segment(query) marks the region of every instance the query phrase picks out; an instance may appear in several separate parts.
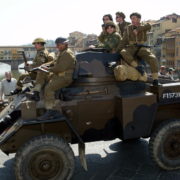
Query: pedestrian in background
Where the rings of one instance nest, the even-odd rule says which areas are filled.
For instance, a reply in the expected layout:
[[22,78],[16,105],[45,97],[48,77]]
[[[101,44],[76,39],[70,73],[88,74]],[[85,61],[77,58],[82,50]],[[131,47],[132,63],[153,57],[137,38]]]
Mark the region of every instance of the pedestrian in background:
[[0,102],[3,102],[4,100],[8,100],[8,96],[10,95],[10,92],[15,90],[17,81],[14,77],[13,79],[11,72],[5,72],[5,78],[1,81],[0,88]]

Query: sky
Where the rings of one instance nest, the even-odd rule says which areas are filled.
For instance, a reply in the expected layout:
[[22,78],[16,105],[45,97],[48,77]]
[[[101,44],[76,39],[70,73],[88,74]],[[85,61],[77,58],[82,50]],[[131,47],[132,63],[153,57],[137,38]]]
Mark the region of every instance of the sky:
[[41,37],[47,40],[54,40],[58,37],[68,37],[70,32],[79,31],[86,34],[94,33],[98,35],[101,31],[102,17],[105,14],[111,14],[115,19],[115,14],[117,11],[121,11],[125,13],[127,21],[130,21],[129,16],[132,12],[139,12],[142,16],[142,20],[157,20],[166,15],[170,14],[175,13],[180,15],[180,4],[179,0],[173,0],[169,1],[161,0],[94,0],[27,0],[0,0],[1,3],[0,8],[0,46],[15,45],[22,45],[30,43],[37,37]]

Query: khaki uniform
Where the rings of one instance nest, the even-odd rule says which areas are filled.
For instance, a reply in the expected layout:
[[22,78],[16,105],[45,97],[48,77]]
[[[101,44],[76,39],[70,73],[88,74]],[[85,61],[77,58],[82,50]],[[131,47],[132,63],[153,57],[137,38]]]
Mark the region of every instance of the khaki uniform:
[[[53,60],[54,56],[50,53],[44,48],[42,49],[37,51],[37,53],[34,59],[32,64],[28,66],[30,66],[30,68],[34,68],[39,66],[45,63]],[[24,79],[25,78],[29,76],[30,76],[32,80],[36,80],[36,74],[38,73],[34,72],[28,72],[30,73],[25,73],[20,76],[17,82],[17,88],[21,89],[23,86],[22,82]]]
[[119,48],[118,46],[120,42],[121,38],[122,37],[118,34],[120,33],[115,32],[111,34],[107,34],[105,38],[104,37],[104,41],[102,45],[101,43],[99,46],[100,47],[106,48],[110,53],[115,53],[119,52]]
[[120,37],[123,37],[124,32],[127,28],[130,23],[125,21],[124,22],[120,24],[120,23],[117,24],[119,28],[119,29],[118,33],[122,36]]
[[122,40],[120,43],[119,47],[121,51],[120,52],[126,62],[131,65],[135,67],[137,66],[137,64],[134,60],[135,57],[133,56],[137,56],[142,59],[146,61],[150,66],[152,73],[153,80],[158,78],[158,65],[157,60],[154,54],[152,53],[151,52],[149,48],[143,47],[137,47],[136,44],[142,45],[143,44],[147,41],[147,37],[146,33],[151,29],[151,25],[147,23],[148,24],[142,25],[142,24],[138,27],[137,28],[138,34],[136,35],[133,33],[134,27],[132,24],[128,26],[127,30],[124,33],[124,35]]
[[76,60],[74,55],[71,50],[67,49],[63,50],[65,51],[60,52],[57,58],[57,59],[50,63],[49,62],[50,68],[50,72],[48,73],[42,72],[38,72],[36,80],[36,85],[33,90],[36,91],[40,92],[43,86],[45,85],[44,94],[45,105],[46,109],[53,109],[55,100],[55,91],[61,88],[67,87],[68,86],[72,83],[73,79],[72,80],[73,73],[75,66]]

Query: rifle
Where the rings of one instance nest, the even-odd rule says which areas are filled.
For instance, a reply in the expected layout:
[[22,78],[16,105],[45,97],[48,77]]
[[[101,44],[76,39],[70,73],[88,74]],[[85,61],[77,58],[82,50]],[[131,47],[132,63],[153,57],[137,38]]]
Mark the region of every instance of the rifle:
[[23,57],[25,66],[28,66],[28,62],[24,51],[18,51]]
[[31,72],[40,70],[41,71],[48,73],[49,73],[49,71],[45,69],[40,66],[39,67],[33,68],[31,71]]
[[26,67],[28,67],[29,66],[28,61],[27,59],[24,51],[19,51],[17,52],[23,56],[25,67],[20,69],[25,69],[25,71],[30,71],[26,69],[25,68]]
[[138,44],[134,44],[134,46],[141,48],[141,47],[150,48],[154,47],[156,46],[150,45]]

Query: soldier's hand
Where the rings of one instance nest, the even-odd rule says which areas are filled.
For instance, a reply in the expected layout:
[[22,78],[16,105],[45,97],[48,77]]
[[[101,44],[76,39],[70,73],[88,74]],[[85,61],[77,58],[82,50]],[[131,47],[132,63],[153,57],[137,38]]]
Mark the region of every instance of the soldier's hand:
[[42,65],[41,68],[46,70],[50,70],[48,69],[50,68],[44,65]]
[[30,66],[29,65],[24,67],[25,71],[30,71]]

